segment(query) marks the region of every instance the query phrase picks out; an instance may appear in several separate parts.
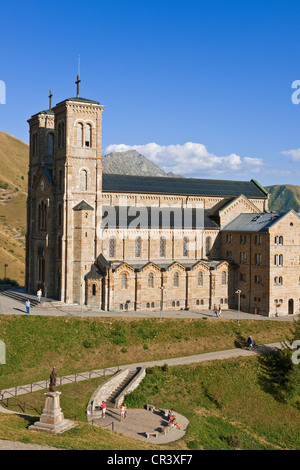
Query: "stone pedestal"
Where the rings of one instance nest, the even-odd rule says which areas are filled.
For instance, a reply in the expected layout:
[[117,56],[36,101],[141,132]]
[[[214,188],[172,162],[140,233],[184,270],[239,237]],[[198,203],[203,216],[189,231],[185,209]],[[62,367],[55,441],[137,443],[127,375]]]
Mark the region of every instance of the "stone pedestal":
[[39,421],[36,422],[27,429],[32,430],[30,431],[44,432],[52,434],[59,434],[64,432],[76,426],[75,422],[65,419],[60,407],[60,396],[61,392],[56,391],[54,392],[49,392],[45,393],[46,399],[45,407]]

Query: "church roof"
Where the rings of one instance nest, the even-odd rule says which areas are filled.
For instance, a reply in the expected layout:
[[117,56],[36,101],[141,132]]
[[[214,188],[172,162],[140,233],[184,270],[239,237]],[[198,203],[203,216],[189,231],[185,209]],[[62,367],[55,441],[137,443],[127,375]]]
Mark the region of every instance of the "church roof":
[[68,98],[58,103],[57,104],[56,106],[64,102],[69,101],[73,101],[83,103],[97,104],[98,106],[100,103],[100,102],[92,100],[79,97],[70,97],[72,98]]
[[230,197],[236,197],[243,193],[248,198],[267,198],[267,193],[262,186],[253,179],[249,181],[218,180],[175,177],[136,176],[132,175],[115,174],[103,173],[103,191],[111,192],[168,194],[177,195],[186,195]]
[[209,210],[201,208],[162,207],[154,206],[124,206],[102,205],[102,229],[120,228],[145,229],[151,228],[154,229],[198,229],[202,228],[211,229],[219,229],[218,223],[209,216]]
[[222,231],[250,232],[265,232],[274,224],[280,219],[286,215],[286,213],[260,213],[256,214],[250,213],[242,213],[236,217],[233,221],[229,222],[225,227],[223,227]]

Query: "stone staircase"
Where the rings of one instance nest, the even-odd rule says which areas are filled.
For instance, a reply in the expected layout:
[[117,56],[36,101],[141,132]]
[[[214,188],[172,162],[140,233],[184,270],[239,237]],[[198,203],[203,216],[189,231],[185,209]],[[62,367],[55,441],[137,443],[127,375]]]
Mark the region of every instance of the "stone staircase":
[[34,306],[40,305],[36,298],[36,297],[33,296],[22,292],[17,292],[19,291],[9,289],[5,289],[0,292],[0,295],[3,296],[8,297],[25,305],[26,300],[29,299],[31,304],[31,307],[36,307]]
[[117,407],[116,401],[117,399],[121,394],[124,389],[129,385],[140,370],[140,368],[137,368],[132,370],[128,370],[128,374],[127,375],[122,381],[112,392],[107,399],[106,403],[108,408],[113,408]]

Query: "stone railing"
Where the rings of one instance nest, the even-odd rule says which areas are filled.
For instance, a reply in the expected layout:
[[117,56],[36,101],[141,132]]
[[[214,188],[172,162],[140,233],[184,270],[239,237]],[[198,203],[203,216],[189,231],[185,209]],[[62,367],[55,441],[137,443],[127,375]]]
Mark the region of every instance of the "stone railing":
[[124,397],[136,389],[145,376],[146,374],[146,370],[145,368],[141,368],[139,372],[135,375],[131,381],[121,392],[116,398],[115,401],[115,406],[118,407],[123,403],[124,399]]
[[89,422],[95,414],[95,406],[100,406],[103,400],[105,401],[113,392],[125,378],[128,373],[128,368],[121,370],[115,374],[105,382],[98,387],[93,394],[88,404],[87,409],[87,418]]

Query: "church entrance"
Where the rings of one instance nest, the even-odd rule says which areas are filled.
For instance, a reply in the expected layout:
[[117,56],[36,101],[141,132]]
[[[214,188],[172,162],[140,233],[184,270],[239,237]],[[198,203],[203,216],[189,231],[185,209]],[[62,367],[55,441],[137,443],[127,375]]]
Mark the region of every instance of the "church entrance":
[[288,313],[289,315],[293,315],[294,313],[294,301],[293,299],[289,299],[288,304]]

